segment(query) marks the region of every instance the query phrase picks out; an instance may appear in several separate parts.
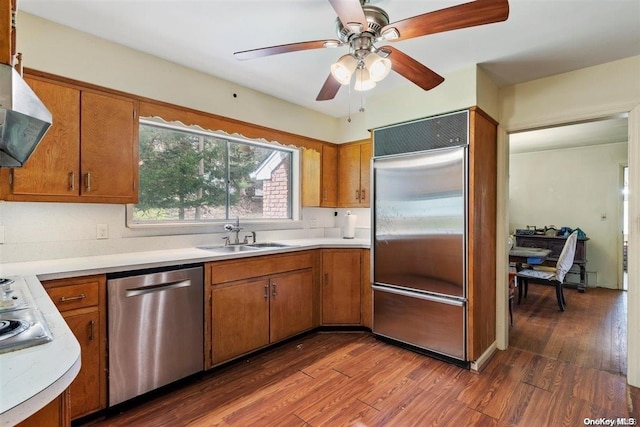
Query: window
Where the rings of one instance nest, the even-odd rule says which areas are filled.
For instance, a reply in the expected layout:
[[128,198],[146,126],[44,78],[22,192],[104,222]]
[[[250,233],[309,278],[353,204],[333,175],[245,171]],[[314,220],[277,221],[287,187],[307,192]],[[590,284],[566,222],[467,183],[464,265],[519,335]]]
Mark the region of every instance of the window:
[[225,222],[236,218],[260,220],[293,220],[293,161],[297,150],[216,133],[141,119],[139,132],[140,178],[139,203],[130,207],[129,222],[133,224],[188,224],[214,222]]

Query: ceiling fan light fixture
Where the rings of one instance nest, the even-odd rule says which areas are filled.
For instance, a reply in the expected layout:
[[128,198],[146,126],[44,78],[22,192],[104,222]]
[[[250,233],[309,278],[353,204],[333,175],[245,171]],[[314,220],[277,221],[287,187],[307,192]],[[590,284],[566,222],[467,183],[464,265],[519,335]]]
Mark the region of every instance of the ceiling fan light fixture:
[[358,62],[354,56],[350,54],[346,54],[339,58],[339,59],[336,63],[332,64],[330,69],[332,75],[340,84],[345,85],[350,83],[351,77],[354,71],[356,70]]
[[366,91],[372,89],[376,86],[376,82],[370,78],[370,74],[368,69],[364,67],[357,69],[356,74],[356,78],[354,86],[354,90],[359,91]]
[[384,79],[389,73],[391,69],[391,62],[388,58],[384,58],[375,53],[372,52],[365,57],[364,62],[365,67],[369,70],[370,77],[373,81],[378,82]]

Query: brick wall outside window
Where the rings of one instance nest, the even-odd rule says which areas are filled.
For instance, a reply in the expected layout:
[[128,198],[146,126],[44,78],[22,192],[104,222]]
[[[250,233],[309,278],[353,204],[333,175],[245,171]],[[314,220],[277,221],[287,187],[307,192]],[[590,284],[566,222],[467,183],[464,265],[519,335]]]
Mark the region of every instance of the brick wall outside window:
[[263,181],[263,218],[287,218],[289,211],[288,207],[289,201],[289,162],[281,162],[276,169],[274,169],[271,175],[271,179]]

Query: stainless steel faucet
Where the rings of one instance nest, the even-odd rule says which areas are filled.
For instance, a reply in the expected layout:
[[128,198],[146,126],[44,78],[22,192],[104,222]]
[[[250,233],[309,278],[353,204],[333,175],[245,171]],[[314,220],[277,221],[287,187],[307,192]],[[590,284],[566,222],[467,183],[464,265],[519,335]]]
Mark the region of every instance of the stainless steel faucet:
[[[230,232],[235,232],[235,239],[234,244],[240,244],[239,237],[239,233],[242,229],[240,226],[239,216],[237,216],[235,225],[231,224],[225,224],[224,226],[224,230]],[[225,244],[225,246],[229,244],[229,239],[230,238],[226,237]]]

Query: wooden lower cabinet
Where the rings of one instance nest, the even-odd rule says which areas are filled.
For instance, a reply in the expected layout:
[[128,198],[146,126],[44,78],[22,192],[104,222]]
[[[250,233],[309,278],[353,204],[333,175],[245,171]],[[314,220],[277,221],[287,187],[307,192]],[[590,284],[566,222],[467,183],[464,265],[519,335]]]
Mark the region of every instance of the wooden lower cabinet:
[[[315,255],[314,250],[287,255],[264,256],[248,259],[213,262],[208,265],[211,288],[211,332],[212,366],[216,365],[311,329],[316,326],[315,320],[316,291],[314,275]],[[248,277],[253,274],[257,277]]]
[[373,294],[371,284],[371,255],[369,249],[362,249],[361,270],[361,320],[362,326],[372,329],[373,325]]
[[258,278],[214,286],[212,292],[212,302],[213,330],[212,334],[213,360],[214,364],[233,358],[269,344],[269,278]]
[[275,276],[270,279],[270,342],[276,342],[295,335],[303,331],[311,329],[313,325],[313,276],[311,268]]
[[69,404],[69,389],[67,389],[55,399],[28,418],[17,424],[16,427],[67,427],[71,424],[68,410]]
[[69,414],[71,419],[78,418],[106,408],[106,279],[104,275],[79,278],[52,280],[42,282],[45,288],[80,344],[81,352],[81,369],[69,388],[70,406]]
[[359,249],[322,249],[322,307],[321,312],[323,325],[361,325],[361,259],[363,251]]

